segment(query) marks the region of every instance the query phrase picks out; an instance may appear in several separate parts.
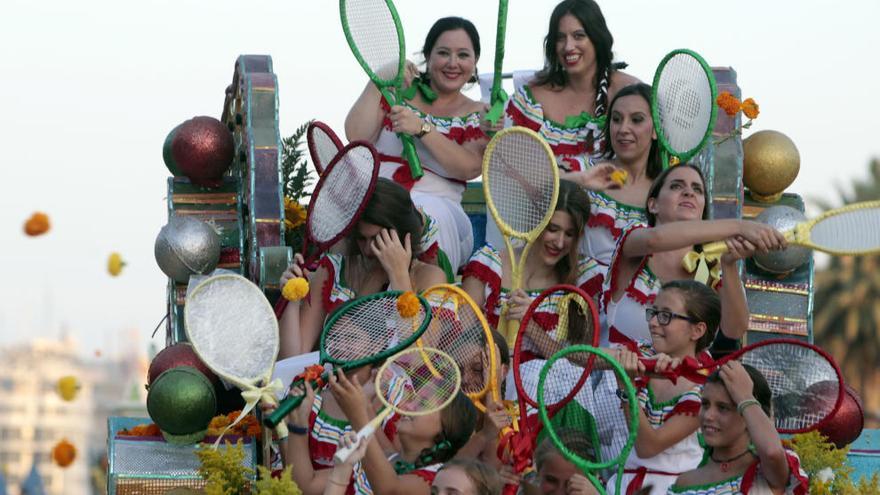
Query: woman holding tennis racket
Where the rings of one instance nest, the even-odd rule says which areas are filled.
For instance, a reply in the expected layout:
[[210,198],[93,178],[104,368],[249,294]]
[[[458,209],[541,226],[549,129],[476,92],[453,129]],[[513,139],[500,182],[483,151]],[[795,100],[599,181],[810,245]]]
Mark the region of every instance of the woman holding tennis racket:
[[348,300],[386,290],[422,290],[446,280],[445,273],[436,266],[419,261],[420,246],[418,240],[423,231],[422,217],[414,205],[405,189],[389,180],[380,178],[357,224],[349,235],[347,254],[328,253],[321,258],[317,270],[310,274],[301,266],[302,258],[297,254],[297,261],[286,271],[281,280],[282,286],[291,277],[307,277],[313,289],[304,301],[290,301],[280,317],[281,358],[309,352],[315,347],[326,317],[337,307]]
[[605,139],[603,131],[608,103],[621,88],[639,81],[635,78],[618,70],[619,64],[613,64],[613,39],[598,4],[592,0],[565,0],[557,5],[551,14],[548,32],[544,40],[544,67],[529,83],[522,85],[510,99],[505,116],[505,126],[525,126],[537,132],[550,144],[559,166],[565,173],[589,168],[589,158],[601,159],[605,151]]
[[[479,126],[483,104],[464,95],[462,90],[465,85],[476,81],[476,65],[480,55],[480,40],[478,32],[471,22],[459,17],[446,17],[437,21],[428,32],[422,51],[426,66],[426,71],[421,74],[413,63],[407,63],[405,82],[409,89],[404,91],[410,100],[401,105],[389,106],[373,83],[369,82],[345,119],[346,136],[351,140],[365,140],[374,144],[380,155],[380,176],[392,179],[410,190],[414,202],[438,222],[440,257],[447,257],[453,274],[473,251],[472,226],[460,203],[467,181],[480,176],[482,155],[488,139]],[[425,174],[417,180],[413,179],[397,133],[417,137],[416,147]]]
[[[705,182],[699,168],[688,163],[665,169],[652,184],[647,201],[648,227],[635,225],[623,232],[617,244],[603,288],[601,305],[606,321],[600,345],[607,346],[609,342],[634,346],[639,342],[651,342],[651,337],[644,311],[654,300],[664,282],[696,278],[686,266],[688,261],[700,260],[699,245],[724,239],[731,250],[717,260],[712,260],[712,269],[707,271],[707,285],[717,289],[722,302],[720,333],[732,339],[740,339],[747,329],[749,314],[736,262],[755,253],[786,248],[787,243],[783,235],[771,227],[757,222],[736,219],[706,220]],[[722,274],[725,279],[724,284],[719,284]]]
[[[580,285],[584,282],[585,265],[579,256],[578,241],[583,232],[589,213],[589,201],[584,191],[572,181],[560,180],[559,193],[555,211],[548,225],[529,251],[523,274],[523,289],[510,292],[506,287],[510,287],[512,272],[508,256],[488,244],[484,246],[473,255],[463,270],[462,287],[485,312],[490,326],[497,327],[504,304],[508,307],[507,319],[521,320],[532,300],[540,294],[545,288],[560,284]],[[554,301],[548,300],[548,309]]]
[[706,446],[705,456],[697,469],[682,474],[669,489],[669,494],[703,495],[723,493],[740,494],[763,493],[804,495],[808,493],[809,482],[796,454],[784,449],[771,417],[772,392],[764,376],[754,368],[732,360],[726,363],[709,377],[703,389],[699,417],[700,427]]
[[[704,453],[697,436],[701,386],[681,377],[674,383],[664,378],[652,378],[638,388],[638,425],[634,447],[626,461],[621,487],[623,493],[629,493],[652,484],[651,495],[663,495],[679,474],[697,466]],[[698,354],[708,348],[715,336],[721,317],[721,303],[718,295],[704,284],[691,280],[680,280],[664,284],[653,303],[646,311],[653,344],[639,347],[637,354],[622,346],[611,353],[632,378],[644,377],[644,367],[638,358],[655,358],[657,362],[655,371],[662,372],[687,359],[695,360]],[[609,493],[614,493],[616,475],[611,477],[607,485]],[[623,402],[627,396],[617,393]]]

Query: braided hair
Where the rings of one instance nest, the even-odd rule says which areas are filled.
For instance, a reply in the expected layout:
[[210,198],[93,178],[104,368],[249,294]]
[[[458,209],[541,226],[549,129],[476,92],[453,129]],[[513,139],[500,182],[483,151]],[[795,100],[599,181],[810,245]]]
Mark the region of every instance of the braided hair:
[[434,464],[443,463],[453,458],[460,448],[464,446],[470,438],[474,431],[477,418],[477,410],[470,400],[459,390],[450,404],[440,411],[442,430],[434,439],[434,446],[423,449],[414,462],[410,463],[399,460],[395,461],[395,471],[399,474],[404,474],[420,468]]

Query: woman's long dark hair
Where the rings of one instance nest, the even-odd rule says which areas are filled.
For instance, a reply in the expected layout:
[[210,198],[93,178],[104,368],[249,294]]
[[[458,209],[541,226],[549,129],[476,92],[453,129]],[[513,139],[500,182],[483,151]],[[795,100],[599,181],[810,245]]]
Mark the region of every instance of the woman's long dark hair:
[[554,267],[554,271],[561,283],[573,284],[576,280],[579,261],[579,244],[590,214],[590,201],[583,189],[573,182],[566,180],[560,180],[559,192],[555,211],[562,211],[569,214],[576,231],[571,249]]
[[[390,179],[384,178],[378,178],[375,188],[358,221],[380,226],[383,228],[395,230],[401,242],[404,242],[405,236],[409,234],[414,258],[420,254],[421,246],[420,242],[423,226],[422,216],[413,203],[407,190]],[[349,242],[349,255],[356,255],[361,254],[357,242]],[[353,237],[357,235],[356,227],[349,236]]]

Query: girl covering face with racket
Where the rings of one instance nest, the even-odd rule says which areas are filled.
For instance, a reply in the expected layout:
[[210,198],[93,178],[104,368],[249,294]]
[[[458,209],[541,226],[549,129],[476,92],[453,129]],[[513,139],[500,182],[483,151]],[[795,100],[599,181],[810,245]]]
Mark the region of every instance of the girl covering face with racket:
[[[667,379],[652,378],[638,388],[638,427],[634,447],[626,462],[620,490],[627,494],[652,484],[651,494],[663,495],[679,474],[697,466],[703,453],[697,436],[701,386],[681,377],[674,384]],[[644,377],[644,368],[638,357],[657,359],[657,371],[663,371],[689,358],[693,359],[712,342],[721,318],[721,304],[718,295],[702,283],[690,280],[668,282],[657,295],[653,304],[645,309],[653,344],[640,347],[637,354],[622,346],[612,353],[632,378]],[[607,485],[608,493],[615,493],[616,475],[611,477]]]
[[438,267],[417,260],[421,250],[419,242],[424,227],[422,217],[403,188],[389,180],[380,178],[372,195],[348,240],[346,254],[328,253],[321,258],[317,269],[313,274],[303,269],[301,257],[287,270],[281,280],[282,287],[289,278],[305,276],[313,288],[303,301],[291,301],[280,316],[281,358],[311,352],[315,346],[326,316],[341,304],[356,297],[363,296],[386,290],[420,290],[445,281],[445,275]]
[[[482,155],[488,139],[480,128],[480,114],[484,105],[463,95],[462,89],[467,83],[476,81],[476,65],[480,55],[480,38],[471,21],[458,17],[447,17],[437,21],[428,33],[422,51],[425,61],[425,72],[420,73],[413,62],[407,62],[405,78],[407,103],[389,107],[373,83],[368,83],[346,118],[345,129],[349,140],[365,140],[374,144],[381,159],[380,176],[392,179],[410,190],[414,202],[438,222],[441,266],[448,265],[453,275],[473,251],[472,227],[460,203],[467,181],[480,176]],[[402,145],[395,132],[416,137],[416,146],[425,174],[418,180],[413,179],[406,161],[402,156]]]
[[602,132],[609,102],[618,90],[639,80],[618,70],[612,60],[613,38],[606,25],[601,9],[593,0],[565,0],[556,6],[550,18],[549,29],[544,41],[544,68],[529,82],[521,86],[509,100],[505,116],[505,127],[516,125],[527,127],[539,133],[551,145],[558,165],[565,173],[589,168],[588,157],[601,158],[605,150],[604,138]]
[[[625,230],[618,241],[603,288],[601,307],[606,323],[602,336],[602,346],[612,343],[625,344],[635,347],[638,342],[651,342],[651,337],[644,310],[652,304],[664,281],[696,278],[689,269],[700,264],[699,244],[724,239],[731,250],[717,260],[710,260],[712,271],[707,270],[708,285],[717,289],[722,302],[720,331],[729,338],[740,339],[747,329],[749,314],[736,262],[755,253],[786,248],[786,242],[782,234],[769,226],[755,222],[736,219],[704,220],[706,213],[705,183],[701,171],[695,166],[684,164],[666,169],[652,184],[647,201],[648,227],[636,225]],[[726,280],[719,284],[722,274]]]
[[755,369],[730,360],[709,377],[703,389],[699,417],[700,426],[706,446],[705,455],[699,468],[682,474],[668,492],[672,494],[705,495],[719,493],[762,493],[807,495],[809,482],[796,454],[784,449],[771,417],[772,394],[764,377]]
[[510,287],[512,271],[508,256],[487,244],[473,255],[463,270],[462,287],[485,312],[490,325],[497,327],[503,305],[508,305],[507,319],[521,320],[532,299],[545,288],[564,283],[580,285],[584,282],[585,266],[578,254],[578,240],[582,234],[589,212],[589,201],[584,191],[573,182],[562,180],[560,186],[556,209],[548,225],[529,251],[523,274],[523,289],[510,292],[505,287]]

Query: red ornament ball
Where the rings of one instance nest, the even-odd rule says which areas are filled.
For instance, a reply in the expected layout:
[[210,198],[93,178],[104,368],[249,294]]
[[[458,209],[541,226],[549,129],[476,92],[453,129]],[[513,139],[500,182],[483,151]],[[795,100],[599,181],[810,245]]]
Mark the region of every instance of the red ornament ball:
[[219,379],[200,359],[192,348],[191,344],[185,343],[179,343],[168,347],[158,353],[153,359],[149,367],[147,385],[152,384],[154,380],[166,370],[182,366],[189,366],[195,368],[199,371],[215,385],[219,385]]
[[854,389],[846,384],[843,399],[839,408],[827,422],[818,430],[840,449],[856,440],[862,432],[864,427],[864,410],[862,400]]
[[225,125],[215,118],[204,116],[200,116],[186,121],[177,128],[172,140],[171,147],[173,161],[181,173],[186,176],[195,184],[207,187],[216,187],[221,184],[223,175],[231,164],[234,156],[234,141],[231,133]]

